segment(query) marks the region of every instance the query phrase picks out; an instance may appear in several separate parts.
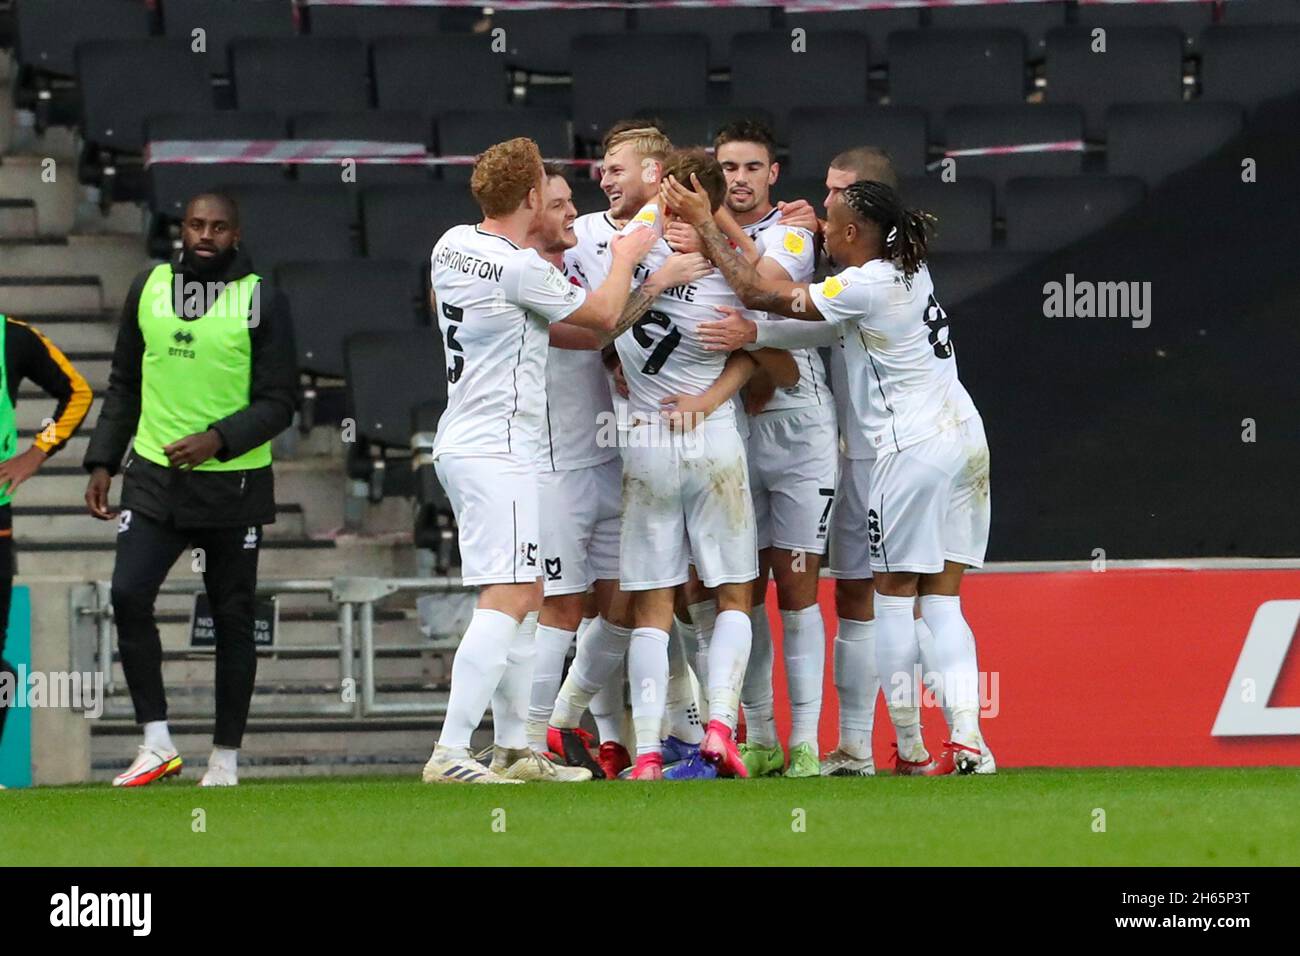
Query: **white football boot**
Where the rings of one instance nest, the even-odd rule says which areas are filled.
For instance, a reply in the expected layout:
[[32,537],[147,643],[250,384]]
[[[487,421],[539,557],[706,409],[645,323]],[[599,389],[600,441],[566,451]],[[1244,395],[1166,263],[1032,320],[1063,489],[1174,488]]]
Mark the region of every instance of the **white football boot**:
[[113,787],[135,787],[144,786],[155,781],[180,774],[183,763],[177,751],[153,748],[141,744],[136,758],[127,770],[115,777],[112,783]]
[[592,780],[593,775],[588,768],[557,765],[544,755],[530,748],[510,749],[494,746],[490,771],[511,781],[561,783],[584,782]]
[[875,771],[873,757],[857,758],[840,749],[836,749],[821,760],[821,766],[820,775],[827,777],[856,777],[875,776]]
[[436,746],[432,755],[422,770],[422,782],[427,783],[497,784],[519,784],[525,781],[502,777],[476,761],[467,748],[459,749]]

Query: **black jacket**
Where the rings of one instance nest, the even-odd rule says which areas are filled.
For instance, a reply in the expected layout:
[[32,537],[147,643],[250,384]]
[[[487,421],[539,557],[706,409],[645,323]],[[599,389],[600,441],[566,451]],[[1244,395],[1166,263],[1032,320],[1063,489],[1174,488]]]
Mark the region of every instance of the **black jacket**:
[[[125,301],[104,403],[83,462],[87,472],[102,466],[114,475],[121,463],[124,477],[120,507],[181,527],[225,527],[273,523],[275,514],[273,474],[271,467],[225,472],[181,470],[157,465],[132,454],[122,463],[140,418],[144,340],[138,324],[139,300],[151,269],[136,277]],[[284,295],[261,282],[258,321],[251,328],[251,380],[248,406],[209,426],[221,435],[223,445],[216,459],[228,461],[268,441],[291,424],[298,382],[295,345]],[[206,282],[230,282],[255,271],[241,252],[222,274]],[[179,297],[174,304],[178,317],[192,321]],[[181,278],[202,282],[197,276],[187,276],[175,261],[172,266]],[[204,303],[189,313],[202,315],[211,303]]]

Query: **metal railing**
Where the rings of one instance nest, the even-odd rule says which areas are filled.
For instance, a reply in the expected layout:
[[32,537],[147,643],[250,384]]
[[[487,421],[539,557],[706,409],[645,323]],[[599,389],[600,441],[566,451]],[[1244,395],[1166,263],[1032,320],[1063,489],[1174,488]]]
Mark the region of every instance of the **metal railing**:
[[[471,604],[475,594],[454,577],[408,578],[354,577],[342,576],[329,579],[286,579],[259,582],[257,595],[324,595],[336,607],[338,642],[326,644],[281,644],[276,634],[272,644],[258,647],[259,653],[280,657],[338,657],[340,703],[303,705],[291,712],[277,711],[276,716],[295,716],[355,718],[405,716],[443,716],[446,706],[440,702],[381,700],[376,687],[376,661],[378,657],[454,650],[463,628],[459,622],[465,606]],[[116,691],[113,675],[113,617],[110,582],[99,580],[69,590],[71,659],[81,671],[97,670],[102,674],[106,693]],[[375,644],[376,604],[398,592],[455,596],[459,601],[448,601],[447,614],[451,626],[437,631],[419,642]],[[160,591],[161,595],[193,595],[204,589],[201,580],[166,581]],[[210,652],[190,648],[165,652],[165,659],[185,658]]]

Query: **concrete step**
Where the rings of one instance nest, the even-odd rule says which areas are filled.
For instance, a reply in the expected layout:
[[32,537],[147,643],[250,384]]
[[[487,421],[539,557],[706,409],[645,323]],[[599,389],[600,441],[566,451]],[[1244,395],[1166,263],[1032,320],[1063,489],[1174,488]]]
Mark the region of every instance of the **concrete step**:
[[0,276],[0,298],[5,302],[5,314],[34,317],[39,312],[100,311],[105,307],[105,300],[98,276],[88,274],[55,276],[41,275],[14,275]]
[[113,308],[120,306],[137,274],[151,264],[141,234],[108,235],[72,235],[65,238],[19,239],[5,241],[0,259],[0,276],[77,276],[92,275],[99,278],[105,301]]
[[26,198],[0,198],[0,237],[30,238],[38,235],[38,220],[35,200]]
[[[63,352],[98,352],[111,353],[115,347],[118,330],[118,313],[112,310],[103,312],[90,312],[48,313],[32,315],[19,315],[15,313],[14,317],[29,323],[48,338]],[[44,394],[29,383],[24,383],[19,392],[19,397]]]
[[[413,577],[421,572],[417,553],[409,534],[380,537],[340,536],[330,540],[266,537],[259,558],[259,576],[263,579],[326,578],[343,575]],[[115,544],[112,531],[84,539],[58,539],[45,541],[28,536],[20,523],[15,531],[15,543],[19,556],[20,583],[22,577],[74,577],[86,580],[107,580],[111,578]],[[188,555],[183,555],[169,574],[174,578],[198,579]],[[114,524],[105,522],[104,527],[114,529]]]
[[[13,509],[15,529],[24,539],[51,542],[66,540],[79,541],[101,537],[111,541],[116,533],[116,524],[95,519],[87,512],[84,503],[45,505],[15,505]],[[304,520],[301,506],[293,503],[282,503],[277,506],[277,521],[265,528],[265,537],[292,539],[304,537]]]
[[[54,421],[53,416],[56,409],[56,401],[38,390],[35,396],[27,397],[20,394],[19,400],[15,408],[16,421],[21,435],[33,434],[53,426]],[[103,404],[104,391],[96,391],[92,398],[91,405],[79,429],[88,432],[93,429]]]
[[[66,236],[75,229],[82,189],[77,180],[76,146],[65,142],[70,134],[53,130],[44,138],[36,138],[30,129],[19,128],[10,147],[25,150],[23,155],[6,154],[0,164],[0,197],[8,199],[29,199],[35,204],[35,234],[45,236]],[[30,229],[24,229],[18,236],[31,235]]]

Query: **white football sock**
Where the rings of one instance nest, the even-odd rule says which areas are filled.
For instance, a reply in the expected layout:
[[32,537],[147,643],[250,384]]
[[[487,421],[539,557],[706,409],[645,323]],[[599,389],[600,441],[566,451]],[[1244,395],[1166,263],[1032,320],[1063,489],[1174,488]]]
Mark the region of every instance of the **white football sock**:
[[688,744],[697,744],[703,740],[703,730],[698,712],[690,669],[676,620],[668,643],[669,669],[668,694],[665,710],[665,719],[661,736],[666,737],[671,735]]
[[668,677],[668,633],[658,628],[638,627],[633,630],[627,654],[630,692],[632,696],[632,710],[636,741],[636,755],[661,752],[660,732],[666,700]]
[[167,720],[147,722],[143,725],[144,739],[144,745],[149,748],[166,752],[177,752],[170,735],[169,728]]
[[507,653],[507,665],[492,697],[492,707],[494,727],[494,742],[496,746],[512,750],[523,749],[528,746],[527,717],[532,685],[536,649],[535,642],[538,614],[530,611],[520,625],[510,643]]
[[599,618],[597,617],[583,617],[575,633],[575,640],[581,640],[588,628],[592,626]]
[[[605,684],[590,700],[589,709],[596,724],[599,738],[602,743],[610,741],[623,745],[627,707],[626,700],[626,668],[624,661]],[[630,629],[628,635],[630,640]]]
[[237,772],[238,749],[234,748],[214,747],[210,755],[208,764],[209,768],[223,768],[233,774]]
[[918,643],[918,648],[922,669],[923,684],[938,701],[950,733],[952,729],[952,713],[943,694],[940,680],[941,674],[936,657],[933,634],[922,618],[916,618],[914,622]]
[[919,655],[912,615],[915,604],[914,597],[884,595],[877,593],[874,598],[875,612],[875,638],[877,671],[886,699],[888,709],[896,734],[899,753],[906,760],[920,760],[926,754],[920,731],[920,711],[915,679],[915,668]]
[[718,720],[734,731],[738,720],[739,700],[752,640],[752,623],[748,613],[737,609],[718,613],[709,646],[708,677],[710,721]]
[[839,704],[839,740],[838,749],[857,759],[866,759],[872,757],[872,734],[876,701],[880,686],[876,671],[874,630],[875,622],[840,618],[834,646],[834,678]]
[[818,733],[821,710],[825,662],[825,629],[820,606],[816,603],[798,611],[782,611],[783,633],[783,649],[790,700],[792,722],[789,743],[791,747],[804,743],[811,744],[816,751],[819,747]]
[[920,600],[922,616],[934,636],[935,665],[942,678],[943,699],[951,713],[951,730],[954,738],[966,742],[978,739],[979,691],[978,687],[979,677],[974,637],[962,614],[959,596],[925,595]]
[[744,710],[747,742],[756,746],[775,747],[778,743],[774,712],[774,697],[772,671],[774,655],[766,604],[751,607],[751,646],[741,690],[741,699]]
[[695,631],[696,641],[696,649],[695,668],[697,677],[704,686],[708,687],[708,664],[711,639],[716,625],[717,611],[716,600],[711,598],[688,606]]
[[602,618],[598,618],[578,645],[574,661],[559,691],[550,722],[553,727],[568,728],[577,727],[583,713],[592,702],[593,697],[612,679],[621,680],[621,669],[631,636],[629,629],[610,624]]
[[708,721],[707,688],[707,651],[701,653],[698,629],[695,624],[686,622],[674,616],[674,625],[682,641],[683,649],[688,663],[695,675],[698,693],[696,701],[699,720],[702,726],[706,726]]
[[454,656],[450,692],[442,730],[438,740],[438,746],[463,750],[469,749],[472,734],[480,723],[507,666],[510,644],[520,626],[519,622],[504,612],[487,609],[476,609]]
[[546,741],[548,723],[555,706],[556,699],[563,674],[564,661],[575,638],[575,632],[540,624],[536,628],[536,651],[533,669],[533,676],[528,713],[528,734],[529,744],[533,749],[543,753],[548,749]]

